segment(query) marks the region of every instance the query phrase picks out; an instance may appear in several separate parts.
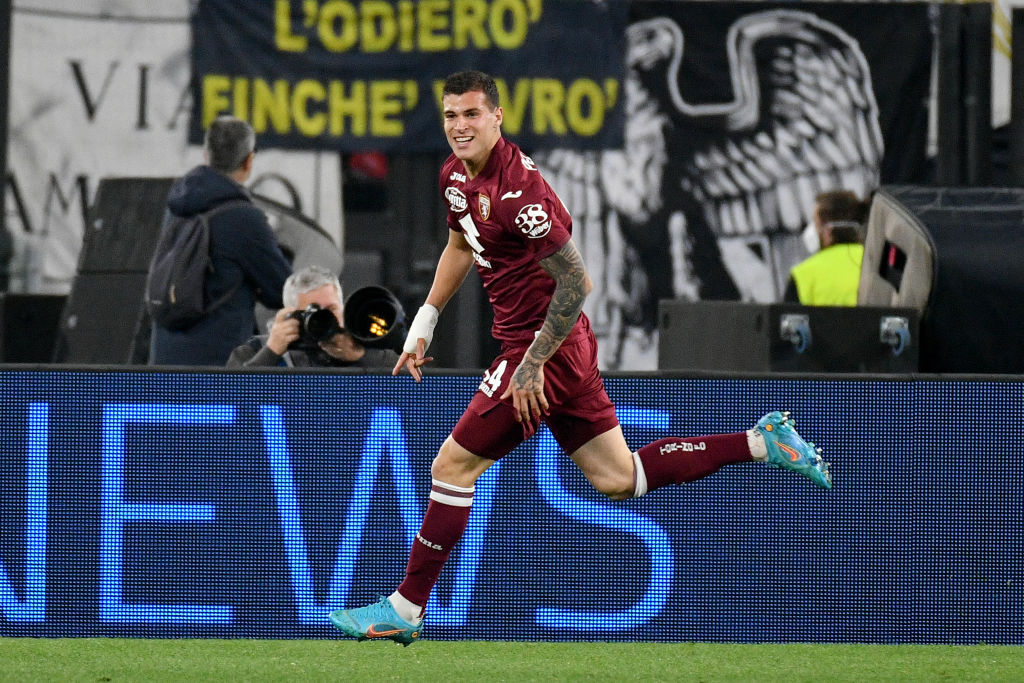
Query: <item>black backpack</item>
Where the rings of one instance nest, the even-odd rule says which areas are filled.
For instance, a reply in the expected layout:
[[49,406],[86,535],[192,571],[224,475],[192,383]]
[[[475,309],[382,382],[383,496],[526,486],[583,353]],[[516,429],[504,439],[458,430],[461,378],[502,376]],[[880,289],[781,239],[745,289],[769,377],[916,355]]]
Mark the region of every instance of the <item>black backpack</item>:
[[220,204],[205,212],[185,218],[175,216],[161,235],[148,270],[145,298],[146,308],[152,320],[162,327],[173,330],[181,330],[196,324],[205,316],[225,303],[239,289],[240,283],[209,305],[205,305],[205,283],[207,275],[213,271],[209,250],[209,219],[218,212],[231,207],[252,206],[251,201],[233,200]]

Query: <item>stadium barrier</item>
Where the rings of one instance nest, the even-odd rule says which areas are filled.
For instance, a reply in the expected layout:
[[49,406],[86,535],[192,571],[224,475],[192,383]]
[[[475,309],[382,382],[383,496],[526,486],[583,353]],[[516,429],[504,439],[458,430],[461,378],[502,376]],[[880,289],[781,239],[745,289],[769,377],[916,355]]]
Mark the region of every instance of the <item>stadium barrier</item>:
[[[803,434],[819,442],[833,462],[835,489],[827,492],[792,474],[754,464],[728,467],[710,478],[622,503],[611,503],[592,490],[545,430],[489,470],[479,483],[469,527],[428,607],[426,635],[438,639],[710,641],[811,641],[901,643],[1024,643],[1024,508],[1021,504],[1024,385],[1020,377],[854,376],[690,376],[659,375],[607,377],[629,443],[639,445],[670,434],[691,435],[747,429],[766,409],[791,409]],[[334,608],[364,604],[396,586],[427,500],[429,462],[479,382],[479,376],[430,374],[419,386],[407,377],[317,373],[24,368],[0,369],[0,592],[0,636],[338,638],[325,616]]]

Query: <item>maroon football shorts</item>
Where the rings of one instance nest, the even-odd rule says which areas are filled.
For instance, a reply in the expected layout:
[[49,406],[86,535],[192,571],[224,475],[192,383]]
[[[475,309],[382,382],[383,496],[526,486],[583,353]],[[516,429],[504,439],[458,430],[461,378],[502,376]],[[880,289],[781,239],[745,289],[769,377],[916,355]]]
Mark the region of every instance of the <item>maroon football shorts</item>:
[[[549,404],[549,414],[542,417],[558,443],[567,454],[571,454],[593,438],[617,426],[618,422],[614,407],[605,390],[597,365],[597,344],[591,332],[563,344],[544,366],[544,392]],[[489,368],[472,400],[452,432],[454,440],[469,451],[481,457],[498,460],[534,433],[538,425],[515,421],[516,414],[511,397],[499,401],[528,346],[505,347]]]

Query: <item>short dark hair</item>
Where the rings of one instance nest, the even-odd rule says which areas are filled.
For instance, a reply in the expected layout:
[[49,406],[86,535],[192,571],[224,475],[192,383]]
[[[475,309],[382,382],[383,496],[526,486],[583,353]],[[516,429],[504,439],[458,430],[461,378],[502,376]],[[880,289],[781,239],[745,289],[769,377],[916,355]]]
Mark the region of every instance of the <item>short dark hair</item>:
[[835,190],[820,193],[816,197],[816,208],[820,219],[832,232],[834,243],[850,243],[863,241],[864,227],[867,221],[870,208],[870,201],[861,199],[854,192],[847,190]]
[[483,93],[492,109],[499,107],[499,93],[494,78],[484,72],[476,70],[466,70],[449,75],[444,82],[442,95],[460,95],[470,92],[478,91]]
[[232,173],[241,167],[246,159],[255,149],[256,142],[254,130],[249,123],[233,116],[224,115],[217,118],[212,122],[205,135],[204,146],[209,166],[222,173]]
[[867,202],[859,198],[854,192],[847,190],[824,191],[816,196],[816,203],[820,218],[825,222],[840,221],[862,223],[866,220],[869,206]]

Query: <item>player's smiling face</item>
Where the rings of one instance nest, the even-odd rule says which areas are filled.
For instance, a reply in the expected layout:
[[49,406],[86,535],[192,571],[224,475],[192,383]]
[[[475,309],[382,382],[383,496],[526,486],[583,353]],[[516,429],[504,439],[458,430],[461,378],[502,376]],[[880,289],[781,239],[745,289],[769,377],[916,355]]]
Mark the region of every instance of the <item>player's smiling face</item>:
[[500,126],[502,119],[502,108],[492,107],[482,91],[470,91],[462,94],[448,94],[443,97],[443,112],[445,133],[452,150],[456,157],[462,161],[471,177],[475,176],[485,165],[490,153],[500,136]]

